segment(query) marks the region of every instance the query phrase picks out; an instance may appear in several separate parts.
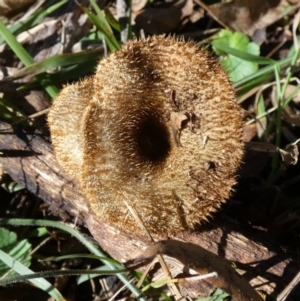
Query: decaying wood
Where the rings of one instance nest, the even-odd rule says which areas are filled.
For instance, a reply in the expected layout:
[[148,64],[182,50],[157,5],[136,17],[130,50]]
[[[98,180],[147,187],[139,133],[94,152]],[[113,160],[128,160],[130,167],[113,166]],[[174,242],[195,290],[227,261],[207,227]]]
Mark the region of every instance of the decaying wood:
[[[13,127],[6,123],[0,122],[0,162],[3,166],[5,171],[17,182],[25,186],[29,190],[49,204],[52,211],[64,219],[77,217],[80,224],[87,226],[98,243],[104,249],[113,257],[122,262],[137,258],[151,243],[146,236],[139,236],[116,229],[96,219],[90,212],[85,199],[79,188],[66,178],[56,162],[49,140],[38,133],[29,133],[19,127]],[[245,276],[256,289],[275,296],[291,281],[298,272],[300,266],[296,259],[282,251],[279,247],[270,241],[268,237],[248,232],[238,225],[227,220],[218,218],[207,225],[202,227],[201,231],[191,233],[187,232],[180,233],[172,238],[185,242],[193,243],[236,263],[237,267],[245,272]],[[156,240],[167,238],[161,237]],[[194,285],[191,289],[196,290]]]

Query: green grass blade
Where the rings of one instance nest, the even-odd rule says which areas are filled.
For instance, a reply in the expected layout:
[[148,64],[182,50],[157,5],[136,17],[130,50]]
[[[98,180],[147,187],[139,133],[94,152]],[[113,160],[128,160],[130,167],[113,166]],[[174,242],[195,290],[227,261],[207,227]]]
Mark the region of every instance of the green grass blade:
[[80,275],[80,278],[79,276],[76,282],[78,283],[76,284],[79,285],[84,282],[89,281],[89,280],[98,276],[99,276],[99,273],[95,272],[97,271],[101,271],[101,273],[104,269],[105,271],[105,266],[101,266],[96,268],[94,268],[90,270],[94,272],[89,274],[84,274]]
[[41,85],[46,91],[50,96],[50,97],[54,99],[59,92],[58,88],[54,85],[53,84],[49,76],[50,75],[48,75],[42,74],[37,76],[38,80],[39,79]]
[[3,278],[5,279],[0,279],[0,285],[6,285],[11,283],[24,281],[29,280],[29,281],[34,280],[45,278],[60,276],[65,276],[86,275],[93,275],[98,276],[105,275],[103,276],[111,275],[115,275],[123,273],[128,272],[128,269],[110,270],[105,269],[102,267],[96,270],[81,270],[77,269],[71,270],[55,270],[38,272],[34,273],[34,272],[26,274],[19,275],[8,277]]
[[286,98],[282,106],[284,108],[288,105],[291,100],[294,99],[295,95],[299,92],[300,88],[300,85],[297,85],[295,89],[293,91],[289,96],[287,99]]
[[92,0],[90,0],[90,2],[98,16],[98,17],[102,15],[104,16],[100,8],[97,4],[96,1]]
[[274,65],[275,63],[275,61],[271,59],[258,56],[233,48],[223,44],[216,41],[212,41],[211,44],[212,45],[216,48],[226,53],[237,57],[244,60],[259,64],[266,65]]
[[128,25],[128,31],[127,40],[129,40],[133,38],[132,23],[131,24],[132,14],[132,0],[128,0],[129,9],[128,14],[128,19],[127,17],[128,22],[127,27]]
[[[68,0],[62,0],[56,3],[55,2],[57,1],[48,1],[50,2],[46,4],[51,6],[47,8],[46,9],[42,8],[42,11],[34,14],[36,17],[36,18],[32,24],[34,26],[39,24],[41,20],[47,16],[48,15],[55,11],[62,6],[68,2]],[[51,3],[54,2],[54,3],[52,6]]]
[[[16,39],[10,32],[2,22],[0,20],[0,33],[3,37],[14,53],[15,53],[25,66],[29,66],[33,64],[34,64],[34,60],[26,50]],[[39,81],[40,79],[40,84],[44,87],[48,94],[53,98],[58,94],[58,90],[57,87],[52,84],[50,79],[48,75],[45,74],[38,76]]]
[[[41,20],[49,14],[53,12],[60,7],[65,4],[69,0],[63,0],[57,3],[48,8],[45,8],[41,7],[35,12],[26,19],[13,25],[9,28],[8,29],[13,35],[17,35],[20,33],[25,31],[34,26],[39,24]],[[4,43],[6,39],[3,39],[4,38],[0,36],[0,45]],[[55,1],[49,1],[49,3],[47,3],[48,6]]]
[[[273,65],[269,65],[264,67],[259,70],[254,74],[248,76],[241,80],[234,83],[233,84],[234,88],[240,87],[258,78],[264,77],[266,79],[271,77],[274,76],[274,63]],[[276,63],[280,68],[281,69],[290,65],[294,57],[290,56],[280,61],[277,61]]]
[[291,63],[291,67],[287,75],[286,80],[284,84],[282,89],[282,93],[280,97],[283,100],[284,95],[286,91],[287,87],[290,83],[291,78],[293,75],[295,71],[300,54],[300,47],[298,47],[298,48],[295,52],[293,56],[292,62]]
[[[0,224],[8,225],[23,226],[37,226],[50,227],[57,228],[70,234],[80,241],[84,245],[85,245],[88,250],[95,255],[102,256],[106,257],[104,253],[100,251],[100,249],[90,242],[83,236],[79,232],[68,226],[60,222],[57,222],[45,220],[23,219],[10,219],[0,218]],[[135,287],[126,277],[126,276],[122,274],[117,274],[118,277],[127,287],[135,296],[139,298],[139,300],[146,301],[145,297],[141,297],[141,293],[138,288]],[[116,268],[112,263],[106,262],[107,266],[108,266],[112,269]]]
[[[74,80],[78,80],[78,78],[80,78],[94,74],[95,70],[95,67],[99,61],[97,57],[95,59],[78,64],[72,66],[66,67],[52,74],[48,74],[49,78],[50,78],[52,83],[57,83],[70,81]],[[23,85],[18,88],[18,91],[32,89],[36,88],[40,85],[38,81],[34,81]]]
[[[21,275],[30,274],[30,275],[34,274],[34,272],[22,264],[17,261],[12,257],[1,250],[0,251],[0,260],[4,262],[6,264],[16,272]],[[49,295],[53,297],[55,300],[60,301],[66,301],[57,289],[53,287],[53,285],[46,280],[42,278],[37,278],[39,279],[35,279],[29,280],[29,281],[44,291],[49,293]],[[1,284],[1,281],[5,281],[5,278],[4,280],[0,280]]]
[[105,262],[109,262],[119,267],[122,267],[122,264],[115,260],[111,258],[102,256],[99,256],[91,254],[72,254],[70,255],[66,255],[54,257],[47,258],[39,261],[59,261],[68,259],[85,258],[100,260]]
[[107,20],[104,14],[97,5],[94,0],[90,0],[91,3],[97,14],[97,15],[93,14],[88,8],[84,7],[82,7],[83,10],[87,15],[93,24],[102,32],[105,37],[105,39],[111,51],[115,51],[120,49],[120,45],[116,39],[108,21]]
[[121,28],[120,24],[114,17],[108,8],[105,7],[104,10],[105,16],[110,25],[119,32],[121,31]]
[[112,38],[108,32],[107,28],[108,28],[106,24],[94,14],[87,9],[87,8],[84,7],[82,8],[87,15],[90,20],[103,34],[107,43],[107,44],[111,51],[115,51],[119,49],[118,48],[114,42],[113,43],[114,38]]
[[[2,98],[0,98],[0,117],[8,120],[14,122],[18,121],[21,118],[26,117],[26,114],[19,109],[8,101]],[[19,115],[21,116],[18,116]]]
[[42,73],[60,67],[64,67],[66,66],[80,64],[80,63],[85,64],[89,61],[94,61],[99,59],[103,54],[103,49],[95,49],[93,50],[89,50],[78,53],[62,54],[55,55],[40,62],[36,63],[24,68],[17,72],[13,75],[6,78],[7,79],[15,79],[30,75],[34,75]]
[[2,35],[6,42],[12,50],[18,57],[25,66],[28,66],[34,63],[34,60],[21,44],[17,41],[13,34],[8,30],[4,24],[0,21],[0,34]]

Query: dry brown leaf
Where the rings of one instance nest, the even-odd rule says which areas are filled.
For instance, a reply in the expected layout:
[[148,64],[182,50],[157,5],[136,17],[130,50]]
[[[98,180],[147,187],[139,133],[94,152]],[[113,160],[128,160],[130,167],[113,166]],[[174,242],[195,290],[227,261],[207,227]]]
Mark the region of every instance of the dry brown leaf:
[[248,124],[250,125],[245,125],[243,131],[243,138],[245,142],[248,142],[252,140],[257,134],[257,128],[255,124]]
[[191,16],[193,12],[194,5],[193,0],[187,0],[184,5],[181,9],[181,19],[183,19],[183,18]]
[[280,154],[285,165],[286,166],[292,165],[296,165],[298,161],[298,159],[299,153],[297,144],[299,143],[300,139],[299,139],[294,142],[286,146],[285,149],[281,149],[278,147],[274,145],[269,143],[253,142],[246,142],[246,144],[245,144],[247,148],[255,151],[271,153],[276,153],[276,152],[280,153]]
[[195,23],[199,21],[200,19],[204,18],[205,12],[202,8],[200,9],[194,9],[194,10],[189,19],[191,23]]
[[4,66],[0,66],[0,80],[2,80],[7,77],[12,75],[19,71],[19,69],[17,68],[10,67]]
[[300,140],[299,138],[298,140],[292,143],[287,145],[285,148],[285,150],[279,149],[282,159],[284,162],[286,166],[292,165],[296,165],[298,161],[299,152],[297,144]]
[[146,0],[133,0],[131,3],[131,7],[133,12],[137,12],[143,9],[146,5],[148,1]]
[[275,22],[280,14],[283,12],[288,4],[286,0],[268,0],[264,1],[254,0],[232,0],[231,2],[214,4],[209,6],[209,11],[212,15],[213,18],[222,23],[230,28],[244,33],[249,35],[253,35],[256,29],[264,28]]
[[[292,85],[288,85],[285,92],[284,97],[286,99],[294,92],[297,87],[298,86]],[[299,104],[300,102],[300,91],[298,91],[295,96],[294,96],[292,101]]]
[[283,115],[282,115],[284,120],[289,123],[295,126],[300,126],[300,115],[292,114],[286,112],[286,111],[287,110],[283,111]]
[[187,0],[182,4],[176,5],[169,7],[165,7],[147,8],[143,11],[139,12],[135,19],[136,24],[147,32],[151,34],[158,34],[167,33],[175,30],[183,19],[192,15],[193,11],[194,3],[193,5],[193,0]]
[[135,20],[136,24],[147,32],[151,34],[158,34],[170,32],[176,29],[180,22],[181,18],[181,12],[179,8],[173,7],[167,8],[152,8],[146,9],[136,16]]
[[16,10],[19,10],[26,6],[35,2],[34,0],[0,0],[0,15],[6,15]]
[[252,288],[250,284],[237,273],[226,260],[204,249],[197,245],[173,240],[167,240],[158,242],[147,248],[145,252],[134,261],[135,264],[144,264],[150,261],[157,255],[166,255],[179,261],[183,266],[183,271],[190,270],[192,275],[195,270],[200,275],[216,272],[218,276],[206,279],[201,281],[210,283],[216,288],[220,288],[230,294],[236,301],[261,301],[263,300],[257,292]]

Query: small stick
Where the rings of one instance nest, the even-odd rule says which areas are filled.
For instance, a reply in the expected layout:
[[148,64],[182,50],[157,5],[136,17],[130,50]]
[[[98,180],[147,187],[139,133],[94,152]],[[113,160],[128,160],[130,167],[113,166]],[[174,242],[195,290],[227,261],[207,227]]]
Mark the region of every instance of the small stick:
[[45,109],[36,113],[32,114],[17,121],[12,124],[15,125],[23,122],[29,119],[33,119],[43,115],[48,114],[49,110],[50,111],[49,107],[48,109]]
[[282,301],[286,300],[288,296],[291,292],[296,286],[299,283],[300,279],[300,272],[298,272],[298,273],[294,278],[288,285],[278,296],[276,300],[277,301]]
[[[145,232],[152,242],[155,242],[153,238],[150,233],[145,226],[141,218],[135,208],[131,206],[125,201],[124,202],[128,209],[140,226]],[[172,279],[172,276],[166,263],[162,255],[158,254],[157,253],[157,258],[160,263],[162,269],[169,279]],[[169,283],[168,286],[175,298],[175,300],[183,300],[182,296],[178,288],[175,284],[176,283]],[[146,275],[145,272],[144,275]],[[149,270],[148,268],[147,271]]]

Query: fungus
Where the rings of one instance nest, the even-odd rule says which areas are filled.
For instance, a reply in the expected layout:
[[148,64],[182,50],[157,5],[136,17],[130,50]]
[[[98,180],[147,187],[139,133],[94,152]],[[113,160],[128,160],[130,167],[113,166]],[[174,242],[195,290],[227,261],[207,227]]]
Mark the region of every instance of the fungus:
[[232,188],[236,181],[236,172],[240,164],[243,153],[242,131],[243,127],[241,108],[237,105],[234,92],[226,73],[217,61],[208,53],[191,42],[179,41],[170,37],[157,36],[146,39],[130,41],[119,51],[111,54],[99,62],[95,75],[79,82],[65,87],[54,101],[48,117],[54,150],[58,161],[69,177],[77,182],[84,192],[94,214],[103,221],[124,229],[135,232],[142,232],[138,224],[130,213],[126,204],[134,208],[151,234],[170,234],[187,229],[192,229],[195,225],[208,218],[231,194]]

